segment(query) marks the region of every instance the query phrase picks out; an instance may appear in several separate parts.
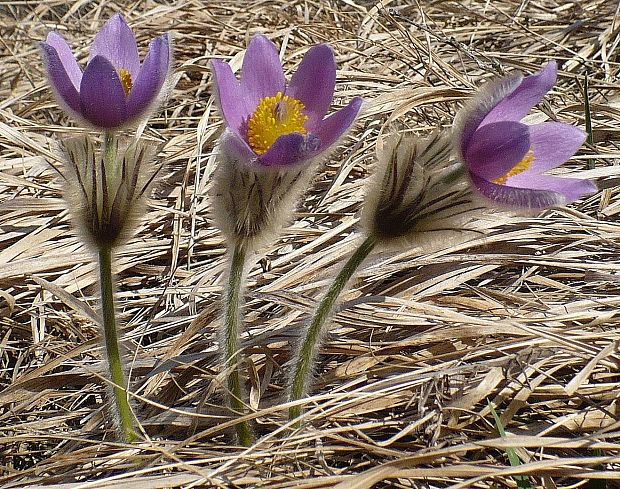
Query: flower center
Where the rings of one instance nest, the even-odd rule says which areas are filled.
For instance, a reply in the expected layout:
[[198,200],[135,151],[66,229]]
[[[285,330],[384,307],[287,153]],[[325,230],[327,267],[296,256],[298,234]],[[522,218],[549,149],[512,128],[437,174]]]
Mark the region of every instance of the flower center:
[[277,139],[281,136],[293,133],[306,134],[304,125],[308,118],[303,112],[304,106],[302,102],[278,92],[276,96],[262,98],[253,114],[248,120],[247,137],[248,144],[257,155],[261,155],[267,152]]
[[119,77],[126,96],[128,96],[130,91],[132,87],[132,81],[131,74],[125,69],[119,69],[118,71]]
[[517,175],[529,169],[534,161],[534,154],[532,148],[526,154],[523,159],[519,162],[508,172],[504,175],[494,180],[492,182],[500,185],[504,185],[508,179],[513,176]]

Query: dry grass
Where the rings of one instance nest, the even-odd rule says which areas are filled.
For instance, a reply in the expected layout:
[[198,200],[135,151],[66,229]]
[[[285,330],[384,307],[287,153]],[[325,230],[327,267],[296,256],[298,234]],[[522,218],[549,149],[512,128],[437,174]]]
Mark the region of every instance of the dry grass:
[[[613,0],[406,1],[204,1],[66,2],[47,0],[39,2],[2,2],[0,9],[0,357],[0,486],[13,487],[46,485],[59,488],[267,487],[271,488],[516,487],[512,474],[527,474],[535,487],[618,487],[620,478],[618,342],[619,306],[620,199],[615,188],[620,134],[619,74],[620,15]],[[594,144],[585,146],[567,168],[595,178],[607,189],[567,209],[553,210],[506,225],[485,239],[418,257],[414,251],[377,254],[357,277],[322,349],[316,385],[301,429],[288,427],[283,392],[291,349],[302,324],[350,248],[378,138],[396,127],[425,135],[437,125],[449,125],[459,104],[487,77],[515,69],[531,72],[552,57],[560,62],[560,82],[534,116],[557,118],[585,127],[583,81],[589,75]],[[301,205],[294,222],[256,261],[249,278],[246,341],[253,413],[261,440],[247,451],[231,445],[230,417],[221,407],[221,382],[215,333],[226,244],[210,222],[207,192],[214,163],[212,151],[220,126],[210,89],[209,59],[234,56],[236,64],[251,34],[264,31],[283,47],[286,69],[294,68],[309,44],[329,41],[336,49],[339,67],[336,106],[359,94],[368,100],[367,112],[322,172]],[[62,32],[85,60],[92,35],[113,11],[122,11],[137,33],[142,50],[157,32],[176,30],[177,85],[166,108],[153,119],[145,135],[166,142],[167,180],[138,235],[118,253],[119,290],[136,409],[147,440],[133,447],[115,443],[106,404],[101,350],[93,320],[97,304],[91,258],[72,233],[54,172],[57,139],[75,131],[50,97],[35,44],[52,28]],[[487,401],[495,404],[509,437],[499,436]],[[504,448],[514,447],[523,465],[511,468]]]

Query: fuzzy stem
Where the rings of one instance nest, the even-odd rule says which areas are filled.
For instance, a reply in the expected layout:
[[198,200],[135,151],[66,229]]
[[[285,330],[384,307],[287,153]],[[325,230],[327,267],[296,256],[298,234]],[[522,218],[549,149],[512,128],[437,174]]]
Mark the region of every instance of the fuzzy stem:
[[[241,306],[240,299],[245,261],[247,251],[244,243],[237,243],[234,248],[230,268],[228,288],[225,298],[224,338],[225,348],[225,368],[229,372],[227,382],[229,394],[229,406],[237,415],[242,416],[245,410],[242,395],[239,366],[239,333],[241,318],[240,310]],[[254,438],[247,422],[241,422],[236,425],[236,431],[239,443],[244,446],[250,446]]]
[[136,437],[133,427],[133,415],[128,401],[127,386],[120,351],[116,325],[113,284],[112,279],[112,247],[102,245],[99,249],[99,261],[101,296],[103,317],[103,323],[106,351],[111,379],[114,385],[113,390],[120,423],[121,438],[128,443],[134,441]]
[[[290,400],[294,401],[298,400],[303,396],[312,373],[312,366],[322,329],[331,313],[338,298],[356,270],[374,248],[377,242],[376,236],[370,234],[354,252],[337,276],[316,310],[299,351],[295,366],[295,371],[291,387]],[[289,408],[289,419],[293,420],[301,415],[301,406],[297,405]]]

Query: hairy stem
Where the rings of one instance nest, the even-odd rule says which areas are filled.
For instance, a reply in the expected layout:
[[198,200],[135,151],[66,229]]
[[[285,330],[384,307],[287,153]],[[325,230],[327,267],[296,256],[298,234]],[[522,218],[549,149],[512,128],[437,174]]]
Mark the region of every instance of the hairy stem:
[[111,379],[114,385],[113,389],[117,411],[119,417],[121,436],[124,441],[129,442],[133,441],[136,437],[133,427],[133,415],[128,401],[127,384],[123,368],[117,332],[114,299],[114,294],[112,278],[112,247],[102,245],[99,249],[99,262],[100,280],[104,335],[106,351]]
[[[244,267],[245,267],[246,249],[243,243],[237,243],[234,248],[230,268],[228,288],[225,298],[224,337],[225,349],[225,368],[229,372],[227,382],[229,394],[229,404],[231,409],[241,417],[246,409],[242,397],[239,363],[239,334],[241,319],[241,300],[240,300]],[[236,424],[236,431],[240,445],[250,446],[253,440],[253,436],[248,423],[244,421]]]
[[[290,400],[294,401],[299,400],[304,395],[312,373],[312,366],[323,327],[330,316],[338,298],[355,271],[374,248],[377,242],[375,236],[369,235],[355,251],[337,276],[316,310],[299,351],[298,356],[294,364],[295,369],[291,387]],[[297,405],[289,408],[289,419],[293,420],[301,415],[301,406]]]

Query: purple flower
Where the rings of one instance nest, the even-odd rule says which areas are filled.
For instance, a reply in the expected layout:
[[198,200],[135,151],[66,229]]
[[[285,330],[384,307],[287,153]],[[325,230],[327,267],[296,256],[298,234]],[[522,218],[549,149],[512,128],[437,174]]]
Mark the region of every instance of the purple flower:
[[148,54],[141,65],[135,38],[130,28],[120,14],[115,14],[103,27],[96,36],[91,48],[88,63],[83,73],[66,41],[58,34],[54,32],[49,33],[45,42],[40,42],[50,84],[60,104],[75,117],[94,126],[106,129],[118,128],[137,120],[146,113],[156,102],[168,73],[171,63],[171,40],[169,34],[165,34],[153,40],[150,44]]
[[323,44],[314,46],[307,52],[287,87],[277,49],[273,43],[261,34],[252,38],[244,57],[240,81],[236,79],[229,64],[218,60],[211,61],[219,105],[227,127],[221,141],[243,161],[254,162],[267,167],[284,167],[301,163],[320,154],[334,144],[353,123],[360,109],[362,101],[359,97],[354,98],[346,107],[324,119],[331,104],[336,80],[336,67],[332,48]]
[[513,207],[532,208],[543,208],[566,204],[596,191],[596,186],[588,180],[554,177],[543,173],[564,163],[575,153],[585,140],[586,134],[574,126],[555,122],[527,125],[520,122],[535,104],[539,103],[556,82],[557,72],[556,62],[552,61],[537,74],[524,77],[520,74],[505,77],[489,84],[457,116],[455,123],[455,142],[460,158],[465,164],[474,187],[485,197],[497,203]]

